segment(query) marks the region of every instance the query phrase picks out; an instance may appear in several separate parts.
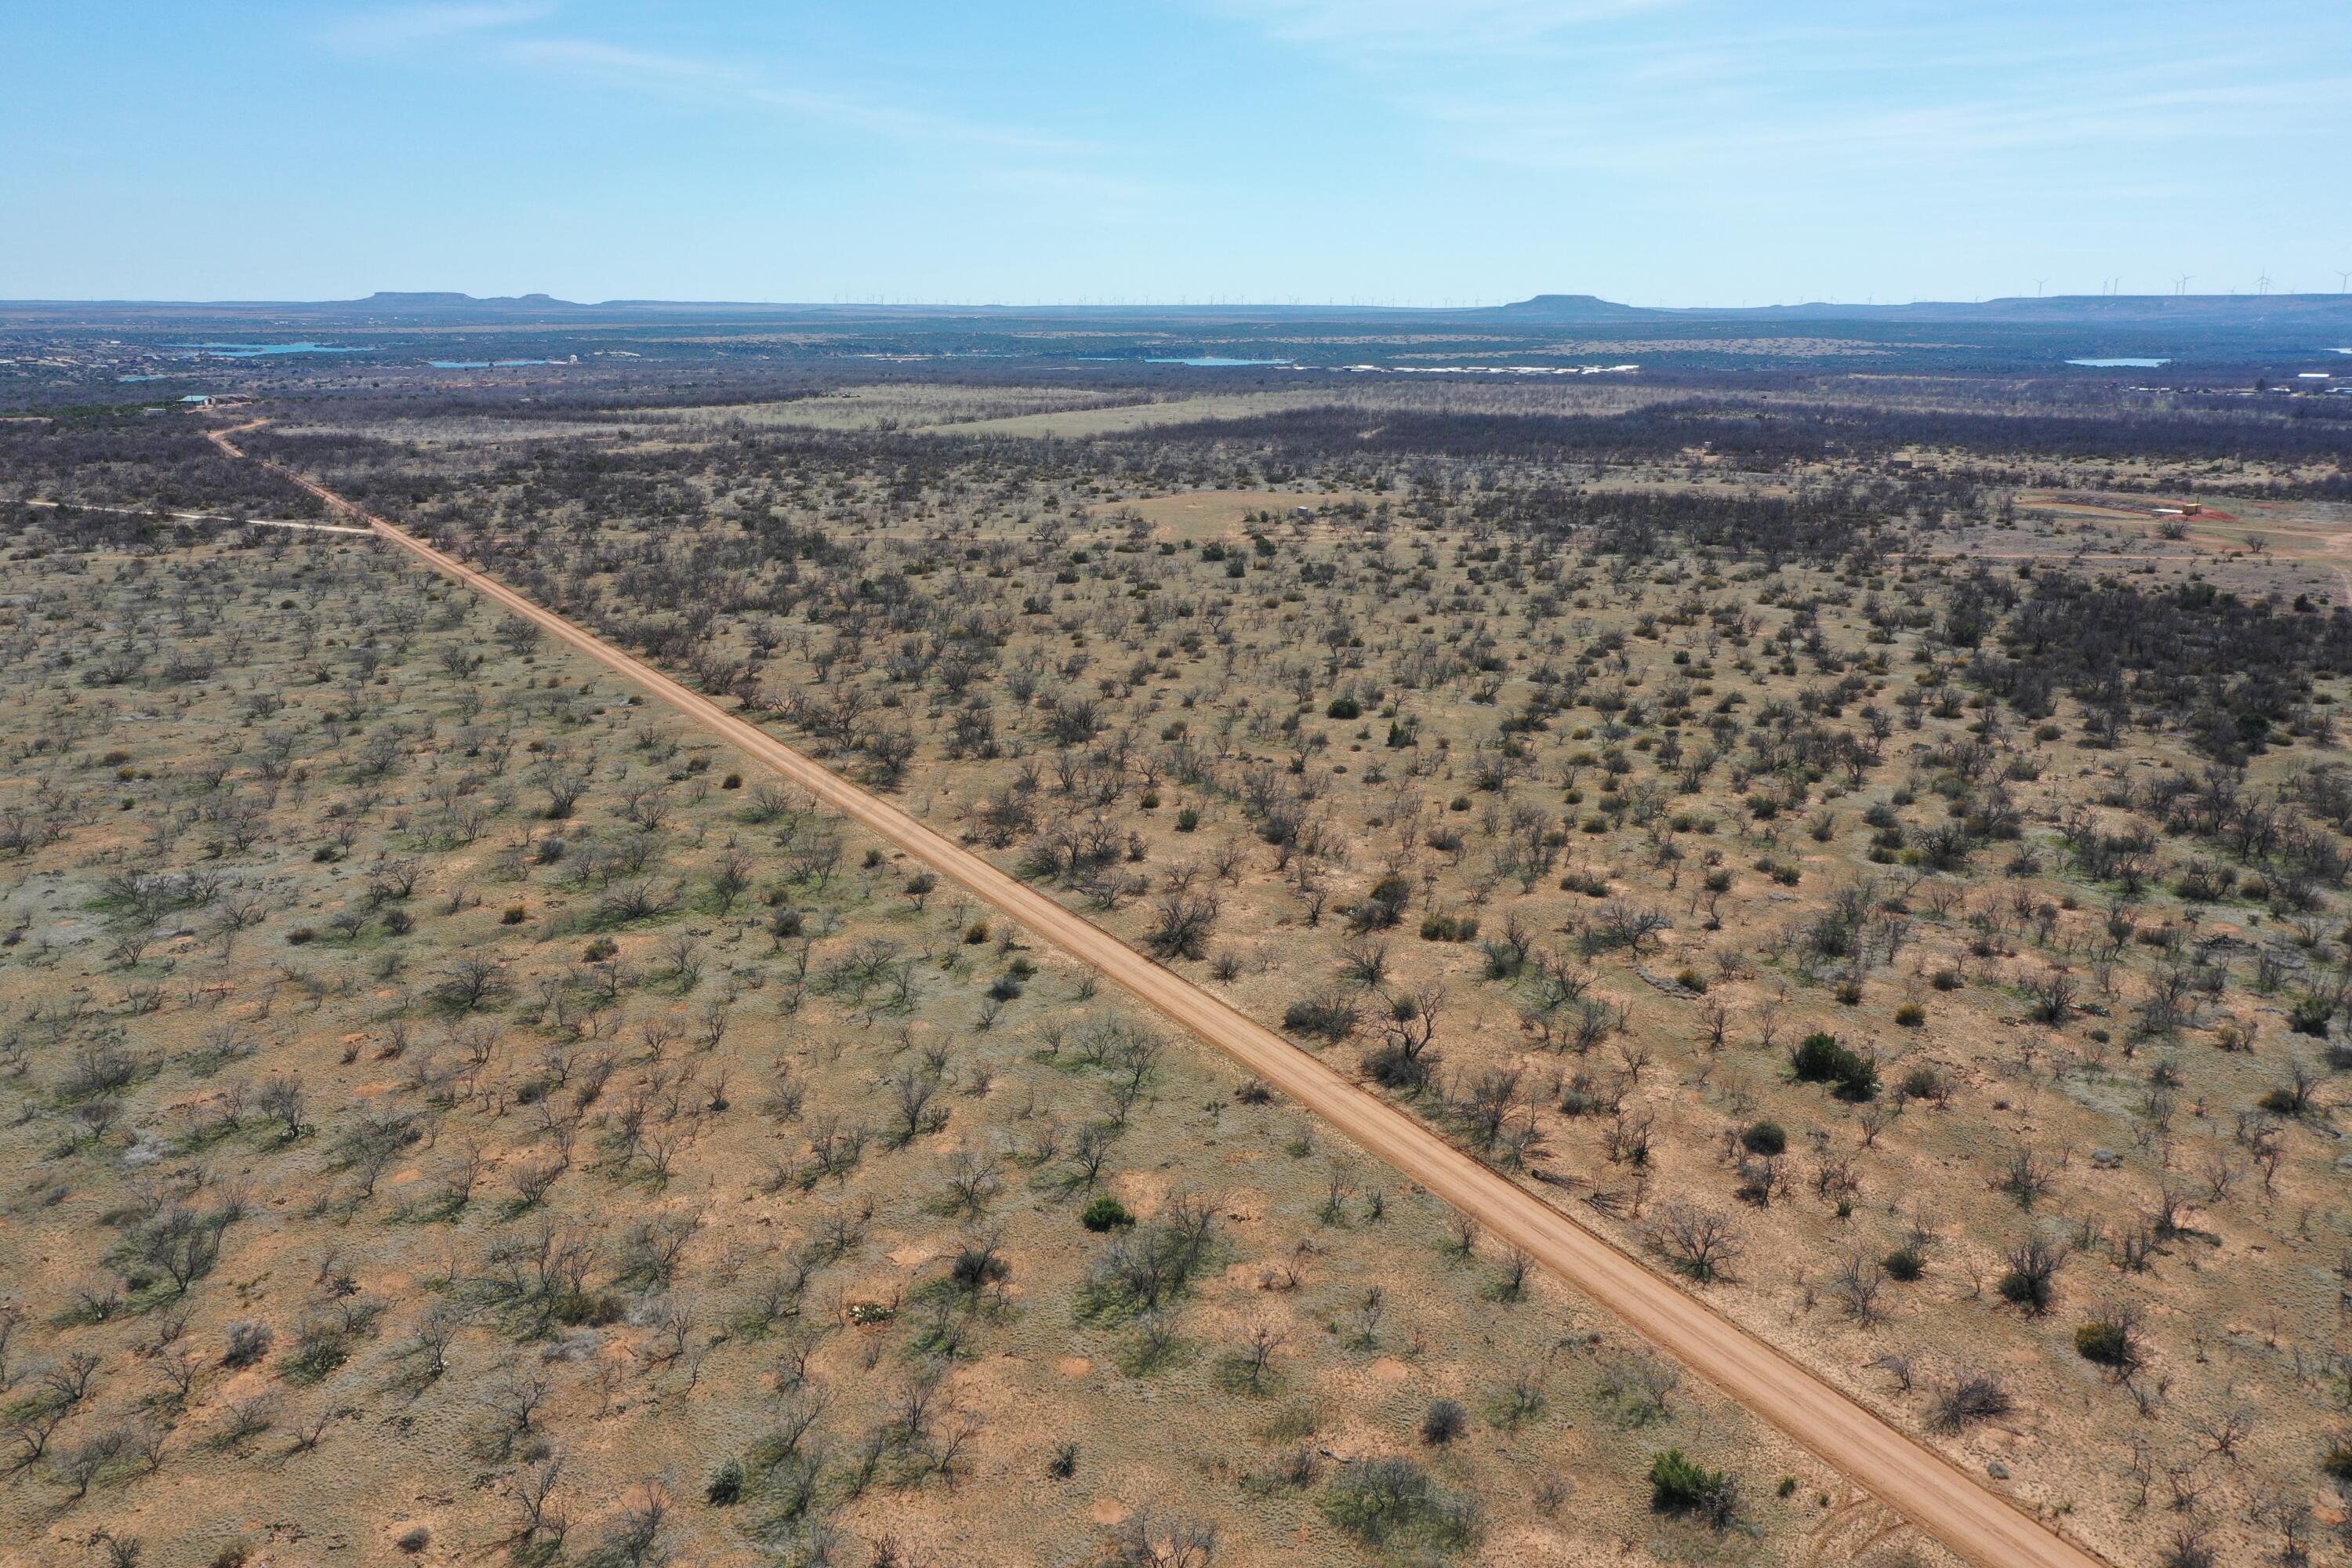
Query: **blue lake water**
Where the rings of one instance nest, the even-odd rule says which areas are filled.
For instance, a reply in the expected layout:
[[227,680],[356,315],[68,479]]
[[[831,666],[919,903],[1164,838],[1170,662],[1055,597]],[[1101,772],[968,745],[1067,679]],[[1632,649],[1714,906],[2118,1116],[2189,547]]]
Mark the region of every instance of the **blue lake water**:
[[372,346],[335,345],[304,342],[290,343],[204,342],[179,346],[185,350],[213,357],[238,359],[299,354],[362,353],[375,352]]
[[2169,363],[2168,359],[2158,358],[2119,357],[2116,358],[2084,358],[2070,359],[2066,363],[2072,365],[2097,368],[2158,368]]
[[161,381],[168,378],[161,374],[125,374],[117,376],[118,383],[142,383]]
[[1205,355],[1187,357],[1149,357],[1145,363],[1178,364],[1195,367],[1255,367],[1286,365],[1295,362],[1286,359],[1255,359]]

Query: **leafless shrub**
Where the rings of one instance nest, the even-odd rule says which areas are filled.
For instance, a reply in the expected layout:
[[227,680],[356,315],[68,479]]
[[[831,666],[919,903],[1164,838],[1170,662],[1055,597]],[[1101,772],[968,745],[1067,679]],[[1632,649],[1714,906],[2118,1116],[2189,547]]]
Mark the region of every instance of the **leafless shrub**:
[[1997,1419],[2012,1412],[2015,1402],[1999,1375],[1983,1370],[1964,1369],[1938,1385],[1929,1408],[1928,1420],[1932,1429],[1947,1434],[1957,1433],[1972,1423]]
[[1703,1283],[1727,1278],[1745,1249],[1733,1219],[1719,1212],[1679,1202],[1666,1206],[1650,1230],[1650,1242],[1666,1256],[1672,1267],[1690,1279]]

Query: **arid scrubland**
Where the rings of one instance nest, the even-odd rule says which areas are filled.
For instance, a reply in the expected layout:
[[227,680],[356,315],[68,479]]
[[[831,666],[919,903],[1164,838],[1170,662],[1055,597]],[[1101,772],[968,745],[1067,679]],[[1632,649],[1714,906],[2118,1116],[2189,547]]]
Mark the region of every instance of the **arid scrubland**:
[[[629,464],[554,449],[457,477],[385,448],[336,454],[289,431],[275,447],[573,616],[740,700],[782,733],[997,857],[1640,1248],[1740,1321],[2118,1561],[2331,1549],[2347,1386],[2338,1323],[2351,1247],[2332,1122],[2344,998],[2345,774],[2329,721],[2352,641],[2325,573],[2295,605],[2232,592],[2230,560],[2148,534],[2176,566],[2104,578],[2008,487],[2128,480],[2064,456],[2006,469],[1960,458],[1788,467],[1359,457],[1302,413],[1071,449],[990,442],[754,446],[740,431]],[[1165,535],[1141,515],[1153,497],[1283,490],[1215,537]],[[1430,413],[1423,446],[1477,439],[1459,414]],[[621,495],[570,476],[582,460],[630,476]],[[1969,564],[1992,537],[2029,558]]]
[[[1936,1560],[1834,1475],[1319,1130],[1008,928],[579,663],[373,545],[38,520],[10,541],[6,619],[5,1058],[5,1515],[12,1558],[38,1563],[1315,1563],[1426,1554],[1500,1561],[1788,1561],[1813,1539]],[[1652,1467],[1674,1450],[1689,1511],[1654,1513]]]
[[[2229,415],[2140,426],[2090,407],[2031,421],[1942,384],[1744,405],[1433,384],[1063,437],[957,425],[1146,405],[1025,386],[856,394],[833,429],[751,409],[402,412],[383,439],[353,404],[238,410],[276,423],[240,437],[692,681],[1356,1076],[2115,1563],[2345,1562],[2352,1450],[2352,1230],[2336,1120],[2352,1054],[2352,776],[2331,720],[2352,671],[2352,616],[2332,558],[2341,483],[2308,435]],[[389,553],[11,510],[5,850],[11,1104],[11,1516],[58,1562],[137,1540],[150,1563],[293,1560],[332,1538],[376,1561],[1187,1562],[1937,1562],[1918,1536],[1515,1257],[976,906]],[[30,433],[16,495],[72,493],[77,464]],[[2148,499],[2194,496],[2233,521],[2177,525]]]

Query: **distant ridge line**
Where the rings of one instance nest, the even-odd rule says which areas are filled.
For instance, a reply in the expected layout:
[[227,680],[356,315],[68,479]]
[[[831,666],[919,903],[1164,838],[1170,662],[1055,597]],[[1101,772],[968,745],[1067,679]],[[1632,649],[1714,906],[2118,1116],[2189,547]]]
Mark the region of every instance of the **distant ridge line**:
[[1548,293],[1497,306],[1464,307],[1273,304],[1053,304],[832,303],[624,299],[582,303],[540,292],[481,298],[457,291],[383,290],[356,300],[306,301],[0,300],[0,319],[163,320],[228,316],[347,323],[559,320],[570,322],[694,316],[776,320],[1099,320],[1181,318],[1200,321],[1452,320],[1521,325],[1843,322],[2209,327],[2306,321],[2315,325],[2352,327],[2352,294],[2189,295],[2062,295],[1883,304],[1818,301],[1756,306],[1640,307],[1586,294]]

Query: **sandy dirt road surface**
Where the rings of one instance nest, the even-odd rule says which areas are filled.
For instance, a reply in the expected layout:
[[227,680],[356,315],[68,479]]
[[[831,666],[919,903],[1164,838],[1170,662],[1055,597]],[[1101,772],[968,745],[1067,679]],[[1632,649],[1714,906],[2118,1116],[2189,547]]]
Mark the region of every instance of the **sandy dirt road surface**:
[[[1845,1475],[1927,1533],[1980,1568],[2100,1568],[2105,1561],[1979,1483],[1619,1247],[1276,1034],[1031,887],[667,676],[462,562],[278,464],[266,465],[351,519],[627,679],[845,816],[950,879],[1215,1047],[1342,1134],[1483,1226]],[[228,438],[254,424],[212,434],[225,452],[246,457]]]

